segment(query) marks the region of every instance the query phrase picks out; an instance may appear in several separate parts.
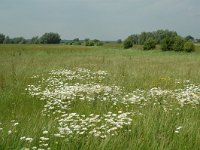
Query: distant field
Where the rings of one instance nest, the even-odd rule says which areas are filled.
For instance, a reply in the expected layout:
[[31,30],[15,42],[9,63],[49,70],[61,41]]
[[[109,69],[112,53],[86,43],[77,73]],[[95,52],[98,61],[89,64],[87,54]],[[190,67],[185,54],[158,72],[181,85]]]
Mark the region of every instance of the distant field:
[[70,46],[64,45],[0,45],[0,149],[23,149],[27,148],[32,149],[65,149],[69,150],[78,149],[103,149],[107,150],[128,149],[153,149],[198,150],[200,143],[200,108],[199,104],[200,100],[200,46],[196,44],[196,51],[192,53],[178,52],[162,52],[158,46],[156,50],[148,51],[143,51],[141,46],[136,46],[132,49],[124,50],[120,44],[107,44],[101,47]]

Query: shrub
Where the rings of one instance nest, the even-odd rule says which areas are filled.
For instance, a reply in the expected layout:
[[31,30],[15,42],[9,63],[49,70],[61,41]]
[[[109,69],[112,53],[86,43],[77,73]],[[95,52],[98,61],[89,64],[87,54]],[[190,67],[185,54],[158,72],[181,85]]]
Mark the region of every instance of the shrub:
[[168,38],[164,38],[161,42],[161,49],[164,51],[169,51],[173,50],[174,40],[174,38],[172,38],[166,37]]
[[0,34],[0,44],[2,44],[3,43],[5,39],[5,35],[4,34]]
[[39,44],[40,42],[39,37],[38,36],[34,36],[33,38],[32,36],[31,43],[32,44]]
[[121,41],[123,40],[119,39],[118,38],[117,43],[121,44],[123,42]]
[[199,43],[200,43],[200,39],[196,39],[196,42]]
[[79,42],[80,41],[79,38],[75,38],[74,40],[73,38],[73,42]]
[[56,44],[60,43],[61,39],[60,40],[60,35],[58,33],[54,33],[50,32],[51,33],[46,33],[40,38],[40,42],[43,44]]
[[81,45],[81,42],[78,41],[76,42],[71,43],[74,45]]
[[94,42],[92,41],[86,41],[85,44],[85,46],[94,46]]
[[100,41],[96,43],[96,46],[103,46],[103,42],[100,42]]
[[133,45],[133,41],[130,35],[128,38],[124,40],[123,45],[124,49],[127,49],[132,47]]
[[6,44],[10,44],[11,42],[11,38],[10,40],[9,36],[6,36],[3,43]]
[[101,41],[97,39],[95,39],[92,41],[96,44]]
[[173,46],[173,50],[176,51],[183,51],[184,49],[184,40],[180,37],[177,36],[175,39]]
[[148,50],[155,49],[156,48],[156,44],[155,40],[154,40],[151,38],[150,38],[146,40],[143,47],[144,50]]
[[12,39],[11,38],[11,43],[16,44],[26,44],[26,40],[22,37],[16,37]]
[[185,40],[188,41],[194,41],[194,37],[193,37],[190,35],[189,35],[185,37]]
[[184,49],[186,52],[190,52],[195,51],[195,47],[193,43],[194,42],[188,41],[184,44]]

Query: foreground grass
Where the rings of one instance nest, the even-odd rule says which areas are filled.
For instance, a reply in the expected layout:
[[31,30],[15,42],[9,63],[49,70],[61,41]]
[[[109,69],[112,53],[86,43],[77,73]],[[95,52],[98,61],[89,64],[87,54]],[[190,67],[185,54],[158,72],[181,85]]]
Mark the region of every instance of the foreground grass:
[[[154,87],[159,87],[167,89],[176,89],[175,80],[190,80],[197,84],[200,84],[200,72],[199,68],[200,64],[200,52],[198,51],[190,54],[186,53],[164,52],[157,50],[145,52],[137,49],[122,50],[116,46],[94,47],[55,45],[0,45],[0,121],[3,125],[0,125],[3,129],[0,133],[0,149],[20,149],[23,147],[29,147],[29,145],[20,141],[20,137],[27,136],[35,138],[32,144],[37,146],[43,130],[47,130],[54,133],[52,127],[56,125],[53,117],[45,117],[41,115],[44,103],[44,101],[40,101],[37,97],[31,97],[25,90],[28,84],[32,84],[31,76],[40,74],[44,74],[54,69],[64,69],[62,68],[72,69],[78,67],[83,68],[87,68],[94,71],[100,70],[104,70],[110,73],[109,77],[104,80],[104,84],[109,85],[116,85],[124,87],[125,91],[131,92],[136,89],[148,89]],[[74,140],[67,141],[62,140],[56,145],[56,139],[52,137],[48,144],[53,149],[199,149],[200,141],[200,132],[199,128],[200,124],[200,109],[199,105],[194,107],[186,106],[180,110],[178,116],[176,110],[177,106],[174,105],[172,111],[167,113],[163,111],[162,106],[154,106],[150,105],[142,109],[137,107],[131,108],[141,113],[143,117],[134,115],[131,127],[131,132],[126,133],[122,131],[115,137],[110,136],[103,140],[91,137],[78,137]],[[81,111],[85,113],[107,111],[113,106],[109,103],[107,106],[95,107],[77,102],[74,107],[74,111]],[[11,120],[15,120],[20,124],[16,127],[11,127]],[[183,127],[178,135],[174,132],[179,125]],[[8,134],[10,129],[17,132]]]

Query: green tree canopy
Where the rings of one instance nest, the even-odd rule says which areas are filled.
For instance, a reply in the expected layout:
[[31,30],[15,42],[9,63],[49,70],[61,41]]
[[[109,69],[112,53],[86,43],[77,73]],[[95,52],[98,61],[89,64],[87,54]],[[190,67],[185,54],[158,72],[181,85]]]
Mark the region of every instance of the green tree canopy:
[[187,41],[184,45],[184,49],[186,52],[190,52],[195,51],[195,46],[192,41]]
[[4,44],[3,43],[5,39],[5,35],[4,34],[0,34],[0,44]]
[[173,46],[173,50],[176,51],[183,51],[184,49],[184,41],[181,37],[177,36],[175,39]]
[[124,40],[123,45],[124,49],[127,49],[132,47],[133,45],[133,40],[132,36],[129,36],[128,38]]
[[174,40],[175,39],[167,37],[165,38],[161,41],[161,49],[164,51],[169,51],[173,50]]
[[60,35],[57,33],[49,32],[51,33],[46,33],[40,38],[40,42],[43,44],[59,44],[61,40]]
[[34,36],[33,38],[32,36],[31,43],[32,44],[39,44],[40,42],[40,40],[38,36]]
[[143,47],[144,50],[149,50],[157,48],[156,47],[156,43],[154,39],[152,38],[150,38],[146,40]]

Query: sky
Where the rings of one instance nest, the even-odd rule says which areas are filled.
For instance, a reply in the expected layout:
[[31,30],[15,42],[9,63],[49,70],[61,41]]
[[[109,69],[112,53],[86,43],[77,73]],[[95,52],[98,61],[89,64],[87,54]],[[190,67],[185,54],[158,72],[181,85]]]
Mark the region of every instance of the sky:
[[71,39],[78,38],[83,39],[88,38],[92,39],[96,38],[102,40],[112,40],[123,39],[129,35],[136,34],[146,31],[154,31],[158,29],[167,29],[176,31],[183,36],[191,35],[196,38],[200,38],[200,0],[0,0],[0,33],[14,37],[22,36],[26,38],[30,38],[34,36],[40,36],[47,32],[56,32],[60,34],[62,39]]

